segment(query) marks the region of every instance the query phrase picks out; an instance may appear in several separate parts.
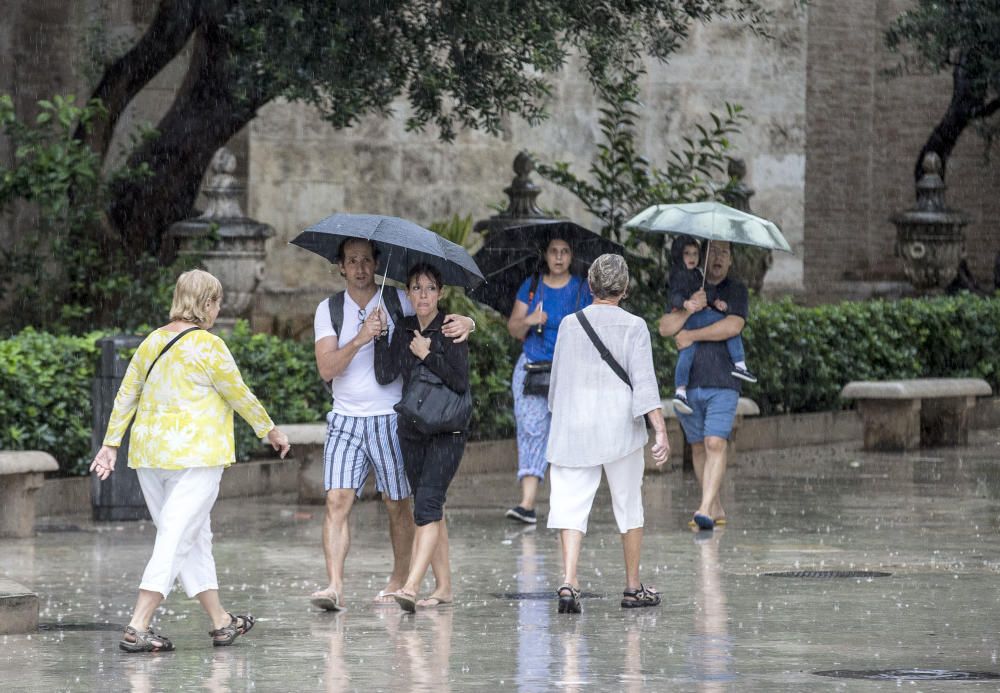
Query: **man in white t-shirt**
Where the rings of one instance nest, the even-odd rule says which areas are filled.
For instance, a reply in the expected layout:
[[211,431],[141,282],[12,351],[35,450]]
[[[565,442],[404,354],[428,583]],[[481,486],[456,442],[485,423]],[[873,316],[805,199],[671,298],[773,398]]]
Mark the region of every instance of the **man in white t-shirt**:
[[[370,472],[374,472],[377,489],[386,503],[394,561],[393,570],[386,587],[375,596],[375,603],[395,604],[394,598],[385,596],[402,588],[408,574],[414,523],[409,501],[411,493],[405,473],[397,436],[395,405],[401,399],[402,385],[399,379],[386,386],[377,384],[374,371],[374,339],[383,330],[380,321],[374,315],[379,299],[375,278],[379,249],[366,239],[348,239],[339,248],[338,264],[347,284],[339,333],[331,317],[330,298],[317,306],[314,322],[316,360],[320,376],[331,383],[333,397],[324,452],[324,480],[326,492],[326,509],[323,530],[323,542],[329,585],[311,595],[312,604],[334,612],[342,608],[344,566],[350,544],[349,513]],[[464,341],[475,326],[470,317],[448,315],[442,333],[458,341]],[[396,292],[404,315],[415,314],[403,290],[386,288]],[[388,315],[389,335],[394,331],[393,310],[382,310],[382,316]],[[392,302],[383,297],[383,306],[390,307]]]

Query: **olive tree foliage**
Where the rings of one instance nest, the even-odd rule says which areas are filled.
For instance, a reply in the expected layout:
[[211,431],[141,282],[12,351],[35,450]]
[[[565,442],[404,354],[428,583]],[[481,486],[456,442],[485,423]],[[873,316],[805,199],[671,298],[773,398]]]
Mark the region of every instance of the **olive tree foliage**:
[[923,156],[930,151],[937,153],[944,166],[964,130],[970,125],[976,125],[990,144],[997,125],[994,115],[1000,110],[1000,4],[995,0],[916,0],[912,8],[898,16],[885,33],[886,46],[900,55],[900,60],[893,72],[900,73],[908,71],[952,72],[952,95],[947,109],[923,146],[915,162],[914,177],[919,180]]
[[108,115],[77,135],[105,159],[114,128],[132,98],[191,42],[190,65],[173,102],[156,127],[158,137],[144,141],[130,153],[129,166],[147,165],[149,177],[117,182],[108,216],[131,257],[161,250],[161,237],[169,225],[190,213],[201,177],[214,151],[250,122],[261,107],[278,97],[313,104],[332,126],[345,129],[369,114],[389,115],[397,97],[407,99],[407,127],[418,130],[431,125],[447,141],[462,127],[497,133],[510,113],[534,123],[545,117],[544,104],[551,91],[551,79],[571,55],[578,55],[593,82],[646,54],[665,59],[680,46],[696,23],[721,18],[737,22],[751,31],[763,31],[770,14],[755,0],[382,0],[359,2],[350,0],[161,0],[145,33],[130,48],[106,66],[92,95],[104,104]]

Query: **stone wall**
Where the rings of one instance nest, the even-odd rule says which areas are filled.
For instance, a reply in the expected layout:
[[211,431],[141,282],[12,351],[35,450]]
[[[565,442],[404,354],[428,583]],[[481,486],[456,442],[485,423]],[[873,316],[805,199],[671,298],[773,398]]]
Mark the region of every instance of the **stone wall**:
[[[887,77],[882,73],[896,62],[884,47],[882,31],[910,3],[900,0],[816,0],[810,4],[806,90],[808,137],[805,176],[805,216],[808,221],[804,252],[806,293],[814,300],[906,292],[900,260],[895,255],[895,228],[888,220],[894,212],[914,206],[913,170],[918,152],[948,105],[951,93],[950,75]],[[993,259],[1000,247],[1000,238],[996,231],[1000,197],[988,193],[1000,184],[1000,164],[984,162],[982,141],[969,127],[950,158],[947,177],[949,204],[968,213],[972,220],[966,231],[970,266],[979,281],[991,287]]]
[[[552,117],[536,128],[512,117],[500,138],[473,132],[462,133],[453,144],[441,143],[432,129],[421,133],[405,132],[406,102],[397,102],[394,119],[367,118],[350,130],[336,131],[323,122],[316,111],[300,104],[274,103],[261,110],[250,129],[249,214],[275,227],[262,303],[265,309],[304,328],[297,304],[313,305],[337,286],[328,263],[286,243],[303,227],[335,211],[387,213],[425,224],[457,214],[483,218],[494,213],[489,206],[504,201],[502,189],[511,182],[513,158],[521,148],[533,152],[540,161],[569,161],[577,173],[586,173],[599,137],[597,99],[579,66],[572,62],[558,77],[548,109]],[[768,290],[802,292],[805,141],[806,14],[795,0],[772,0],[777,15],[775,40],[769,42],[724,22],[696,26],[683,50],[666,65],[651,60],[641,94],[645,104],[639,126],[639,149],[653,161],[665,164],[671,148],[681,146],[681,136],[695,134],[694,124],[707,122],[709,112],[723,112],[726,101],[743,105],[750,119],[735,143],[735,153],[748,162],[747,182],[758,191],[751,204],[756,212],[780,224],[797,254],[779,254],[767,279]],[[538,204],[596,228],[597,223],[572,196],[534,175],[543,190]]]

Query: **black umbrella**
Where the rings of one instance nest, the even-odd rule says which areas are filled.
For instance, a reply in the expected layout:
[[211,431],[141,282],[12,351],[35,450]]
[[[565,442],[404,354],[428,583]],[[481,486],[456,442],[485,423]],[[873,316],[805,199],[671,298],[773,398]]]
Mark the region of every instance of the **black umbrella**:
[[441,271],[443,284],[471,289],[483,283],[484,277],[476,263],[464,248],[443,238],[438,234],[409,221],[397,217],[378,215],[337,213],[324,219],[302,231],[290,243],[323,256],[332,263],[338,262],[338,250],[344,241],[350,239],[363,239],[372,241],[378,245],[380,252],[378,274],[405,283],[410,267],[419,262],[429,263]]
[[545,271],[544,258],[545,250],[552,239],[566,240],[574,254],[570,269],[573,274],[585,277],[592,262],[599,256],[606,253],[623,254],[623,247],[571,221],[554,221],[505,228],[489,232],[484,245],[474,256],[476,263],[482,268],[488,283],[469,293],[471,298],[495,308],[504,315],[509,315],[513,309],[516,292],[525,279],[533,273]]

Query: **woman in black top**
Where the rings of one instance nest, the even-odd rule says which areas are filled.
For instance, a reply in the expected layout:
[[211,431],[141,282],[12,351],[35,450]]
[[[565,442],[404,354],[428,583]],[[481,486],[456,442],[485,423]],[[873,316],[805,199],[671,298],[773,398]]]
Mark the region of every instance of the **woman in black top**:
[[[410,571],[405,585],[392,595],[405,611],[414,612],[417,606],[436,607],[453,601],[447,530],[443,512],[447,489],[458,468],[465,447],[466,431],[427,435],[420,432],[403,416],[398,416],[398,434],[406,473],[413,492],[416,530],[411,556]],[[468,343],[456,343],[442,335],[441,328],[444,316],[437,308],[442,288],[441,274],[435,267],[421,262],[410,269],[407,282],[407,294],[416,314],[400,321],[391,340],[378,339],[375,346],[376,379],[381,385],[390,383],[402,374],[404,393],[409,386],[416,368],[422,363],[440,378],[448,388],[460,394],[469,389]],[[433,568],[436,585],[433,594],[418,602],[416,596],[429,565]]]

